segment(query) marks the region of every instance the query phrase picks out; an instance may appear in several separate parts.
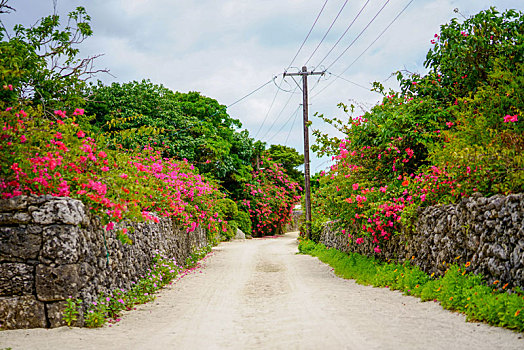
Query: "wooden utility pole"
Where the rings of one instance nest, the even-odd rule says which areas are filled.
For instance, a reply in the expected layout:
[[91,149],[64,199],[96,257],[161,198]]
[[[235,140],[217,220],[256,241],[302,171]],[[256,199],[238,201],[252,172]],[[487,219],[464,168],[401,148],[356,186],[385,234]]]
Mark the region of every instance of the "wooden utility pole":
[[305,192],[306,234],[306,238],[311,239],[311,223],[312,219],[311,212],[311,200],[310,177],[309,143],[308,120],[308,94],[307,79],[308,75],[323,75],[324,72],[307,71],[307,67],[303,66],[301,71],[296,73],[290,73],[284,72],[282,76],[302,76],[303,88],[302,86],[303,98],[303,115],[304,149],[304,165],[305,169],[304,173],[305,181]]

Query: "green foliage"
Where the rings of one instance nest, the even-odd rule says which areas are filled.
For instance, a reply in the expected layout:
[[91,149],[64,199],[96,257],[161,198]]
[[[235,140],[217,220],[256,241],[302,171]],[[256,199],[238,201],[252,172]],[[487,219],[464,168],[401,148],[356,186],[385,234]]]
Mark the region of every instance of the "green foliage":
[[444,308],[466,314],[468,321],[479,321],[524,332],[524,317],[521,313],[524,308],[524,292],[518,288],[506,292],[507,285],[502,286],[499,290],[490,287],[485,284],[481,276],[470,274],[466,271],[470,264],[463,266],[452,265],[442,278],[435,279],[422,271],[416,266],[412,266],[408,261],[402,264],[387,263],[355,253],[346,254],[333,248],[327,248],[321,244],[316,244],[311,241],[300,241],[299,246],[299,252],[317,257],[334,268],[334,272],[340,277],[348,279],[355,279],[357,283],[362,284],[388,288],[401,291],[408,295],[420,297],[422,301],[434,300],[439,302]]
[[195,268],[198,264],[198,262],[206,256],[212,249],[212,245],[208,245],[204,247],[191,253],[189,257],[187,257],[184,266],[185,268],[190,269]]
[[239,210],[237,216],[235,220],[238,224],[238,226],[242,232],[243,232],[247,235],[251,235],[252,233],[252,224],[250,218],[249,213],[246,212],[242,210]]
[[[311,233],[310,240],[316,243],[318,243],[320,239],[323,230],[327,222],[330,221],[329,218],[318,211],[314,211],[316,212],[312,212]],[[306,231],[306,222],[303,222],[299,229],[302,236]],[[302,207],[304,207],[304,198],[302,201]]]
[[460,23],[456,20],[441,27],[441,34],[435,36],[435,47],[428,53],[426,64],[430,70],[426,76],[397,74],[403,88],[401,93],[391,91],[386,94],[380,83],[375,84],[375,89],[385,95],[382,102],[363,115],[354,118],[354,106],[339,105],[348,115],[348,121],[318,116],[342,132],[343,137],[331,137],[316,130],[317,144],[311,148],[320,155],[331,155],[336,162],[329,171],[320,173],[312,201],[314,212],[335,222],[360,244],[367,237],[377,244],[375,251],[380,254],[380,243],[403,230],[412,230],[418,207],[439,204],[448,204],[479,190],[487,195],[524,191],[524,159],[522,155],[524,144],[522,120],[524,81],[524,50],[524,14],[511,11],[500,14],[493,8],[482,12]]
[[427,53],[425,65],[430,71],[425,77],[416,76],[402,81],[403,91],[422,96],[431,96],[436,99],[451,102],[456,98],[465,97],[471,92],[475,92],[479,85],[486,81],[495,66],[496,58],[503,60],[502,65],[510,69],[518,64],[524,63],[524,48],[522,44],[524,37],[524,15],[514,10],[508,10],[501,14],[493,7],[488,10],[482,11],[460,23],[457,19],[453,19],[449,24],[441,25],[440,35],[435,34],[434,47]]
[[264,156],[268,159],[272,160],[278,164],[280,164],[291,179],[291,180],[300,184],[304,184],[304,176],[303,172],[296,169],[298,167],[304,164],[304,160],[303,155],[297,152],[297,150],[291,147],[283,145],[271,145],[269,149],[264,152]]
[[431,154],[432,163],[448,171],[453,178],[460,182],[463,192],[468,193],[479,191],[486,195],[490,195],[498,193],[519,192],[524,191],[524,159],[522,155],[524,148],[524,123],[520,122],[512,122],[507,119],[512,115],[521,116],[524,109],[524,64],[518,64],[510,70],[496,63],[493,70],[488,76],[486,81],[479,85],[478,89],[468,97],[458,98],[456,104],[449,108],[454,117],[444,133],[446,140],[444,147],[435,148]]
[[234,199],[241,193],[242,183],[250,179],[252,168],[251,163],[257,147],[247,131],[236,131],[241,127],[241,123],[227,114],[225,106],[221,105],[215,100],[195,92],[184,93],[174,92],[160,85],[154,84],[147,80],[122,84],[114,83],[110,86],[105,86],[100,83],[91,89],[90,101],[86,107],[86,113],[95,115],[94,127],[109,134],[115,143],[122,143],[126,148],[149,143],[163,145],[163,156],[186,159],[197,167],[201,173],[218,180]]
[[226,198],[217,201],[217,210],[226,221],[228,225],[226,231],[222,232],[223,235],[226,240],[230,240],[232,238],[236,235],[236,231],[238,227],[238,224],[236,220],[239,211],[236,203],[233,200]]
[[68,14],[68,20],[65,28],[61,28],[59,15],[50,15],[39,20],[34,26],[27,28],[21,25],[16,25],[11,35],[4,27],[0,27],[0,53],[2,57],[0,64],[0,87],[4,87],[0,94],[0,100],[8,104],[2,107],[15,106],[17,102],[24,103],[30,102],[43,105],[47,114],[52,116],[52,111],[58,107],[69,109],[83,105],[86,86],[85,80],[98,71],[92,71],[92,63],[97,56],[83,59],[77,57],[79,52],[78,45],[91,35],[90,17],[82,6],[77,8]]
[[70,296],[66,301],[66,306],[63,313],[63,319],[66,323],[68,327],[70,327],[77,321],[79,313],[79,308],[81,307],[82,301],[83,300],[78,299],[74,299]]
[[267,159],[262,158],[260,170],[253,173],[253,177],[251,182],[245,184],[242,202],[243,206],[249,213],[252,224],[252,231],[254,236],[260,236],[282,234],[286,225],[290,220],[293,207],[296,202],[300,199],[299,192],[301,189],[298,184],[290,180],[288,176],[279,165]]
[[[156,85],[147,80],[141,82],[119,83],[114,83],[109,86],[105,86],[100,82],[95,86],[91,86],[90,96],[85,112],[94,116],[93,125],[95,129],[107,133],[113,140],[127,148],[131,148],[150,143],[150,138],[158,138],[154,141],[159,142],[159,133],[173,133],[185,121],[174,99],[174,93],[161,85]],[[169,147],[166,156],[173,156]]]

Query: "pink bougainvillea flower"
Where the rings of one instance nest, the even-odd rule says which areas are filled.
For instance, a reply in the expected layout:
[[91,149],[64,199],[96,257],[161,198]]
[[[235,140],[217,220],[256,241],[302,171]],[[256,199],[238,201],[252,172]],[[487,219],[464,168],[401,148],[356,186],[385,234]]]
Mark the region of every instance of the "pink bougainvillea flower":
[[514,116],[508,115],[506,115],[503,120],[505,122],[503,123],[513,122],[517,122],[518,120],[518,115],[512,115]]
[[84,113],[84,109],[81,109],[77,108],[73,113],[73,115],[83,115]]
[[113,230],[114,228],[114,224],[113,222],[109,222],[106,226],[105,229],[106,227],[106,231]]
[[55,109],[54,114],[58,116],[59,117],[64,118],[68,117],[66,115],[66,112],[61,110],[56,110]]
[[357,238],[356,241],[357,244],[361,244],[365,241],[364,240],[361,236],[360,238]]
[[446,125],[450,128],[455,124],[452,122],[446,122]]
[[379,246],[376,246],[374,249],[375,253],[381,253],[381,250]]
[[81,138],[85,137],[85,133],[81,130],[80,129],[77,133],[77,137],[80,138]]
[[20,137],[20,141],[21,143],[25,143],[27,140],[26,136],[25,135],[21,135]]
[[354,191],[358,190],[359,186],[359,184],[358,183],[354,183],[352,186],[352,187]]

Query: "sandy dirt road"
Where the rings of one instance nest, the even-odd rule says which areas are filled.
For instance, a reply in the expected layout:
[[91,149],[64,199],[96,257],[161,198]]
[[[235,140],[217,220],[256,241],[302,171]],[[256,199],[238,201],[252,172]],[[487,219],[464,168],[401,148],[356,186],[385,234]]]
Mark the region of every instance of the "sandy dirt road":
[[24,349],[343,349],[524,349],[523,334],[482,324],[466,323],[463,316],[446,311],[434,302],[422,303],[415,298],[404,296],[397,292],[358,285],[352,281],[340,279],[333,274],[330,267],[309,256],[297,255],[296,234],[288,234],[280,238],[237,241],[220,244],[206,260],[200,271],[186,276],[161,292],[153,303],[139,306],[136,311],[127,312],[119,324],[99,329],[63,328],[4,331],[0,332],[0,349],[10,346],[13,350]]

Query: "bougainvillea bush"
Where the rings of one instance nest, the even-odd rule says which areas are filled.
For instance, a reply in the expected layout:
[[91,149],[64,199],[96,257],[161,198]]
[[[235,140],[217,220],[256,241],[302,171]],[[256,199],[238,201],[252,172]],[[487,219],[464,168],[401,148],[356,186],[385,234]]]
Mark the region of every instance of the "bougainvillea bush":
[[300,199],[299,191],[302,190],[299,185],[291,180],[280,165],[268,159],[263,158],[259,165],[259,170],[253,172],[253,177],[251,182],[244,185],[244,198],[241,202],[248,210],[252,224],[252,232],[254,236],[260,236],[282,234],[285,226],[290,220],[293,207]]
[[[426,63],[430,71],[426,76],[398,74],[403,91],[384,93],[383,102],[363,115],[355,118],[350,115],[349,122],[320,117],[339,128],[344,138],[332,138],[317,131],[317,145],[313,148],[321,154],[331,154],[335,163],[329,171],[320,174],[318,189],[312,198],[317,217],[338,222],[343,232],[360,243],[369,238],[375,245],[375,252],[380,253],[382,243],[403,229],[410,229],[418,207],[430,205],[450,203],[478,191],[487,196],[499,193],[505,194],[524,191],[524,128],[522,122],[524,79],[524,14],[511,11],[500,14],[493,8],[467,19],[461,24],[455,20],[441,27],[441,32],[430,41],[434,47],[428,54]],[[375,84],[378,91],[384,91],[380,84]],[[348,113],[349,107],[339,105]]]
[[[227,224],[216,209],[216,202],[224,197],[214,184],[201,177],[187,161],[177,161],[161,157],[161,145],[145,146],[139,150],[109,149],[107,140],[102,135],[90,135],[77,124],[77,118],[83,114],[83,110],[77,108],[73,113],[57,110],[53,119],[42,118],[40,109],[8,109],[1,112],[2,126],[0,133],[0,160],[2,165],[0,175],[0,198],[6,198],[26,194],[47,194],[55,196],[67,196],[81,200],[90,210],[100,216],[107,229],[112,229],[116,223],[125,219],[157,221],[159,217],[173,217],[190,232],[202,224],[212,234],[227,230]],[[120,240],[129,242],[126,229],[121,229],[118,233]]]

